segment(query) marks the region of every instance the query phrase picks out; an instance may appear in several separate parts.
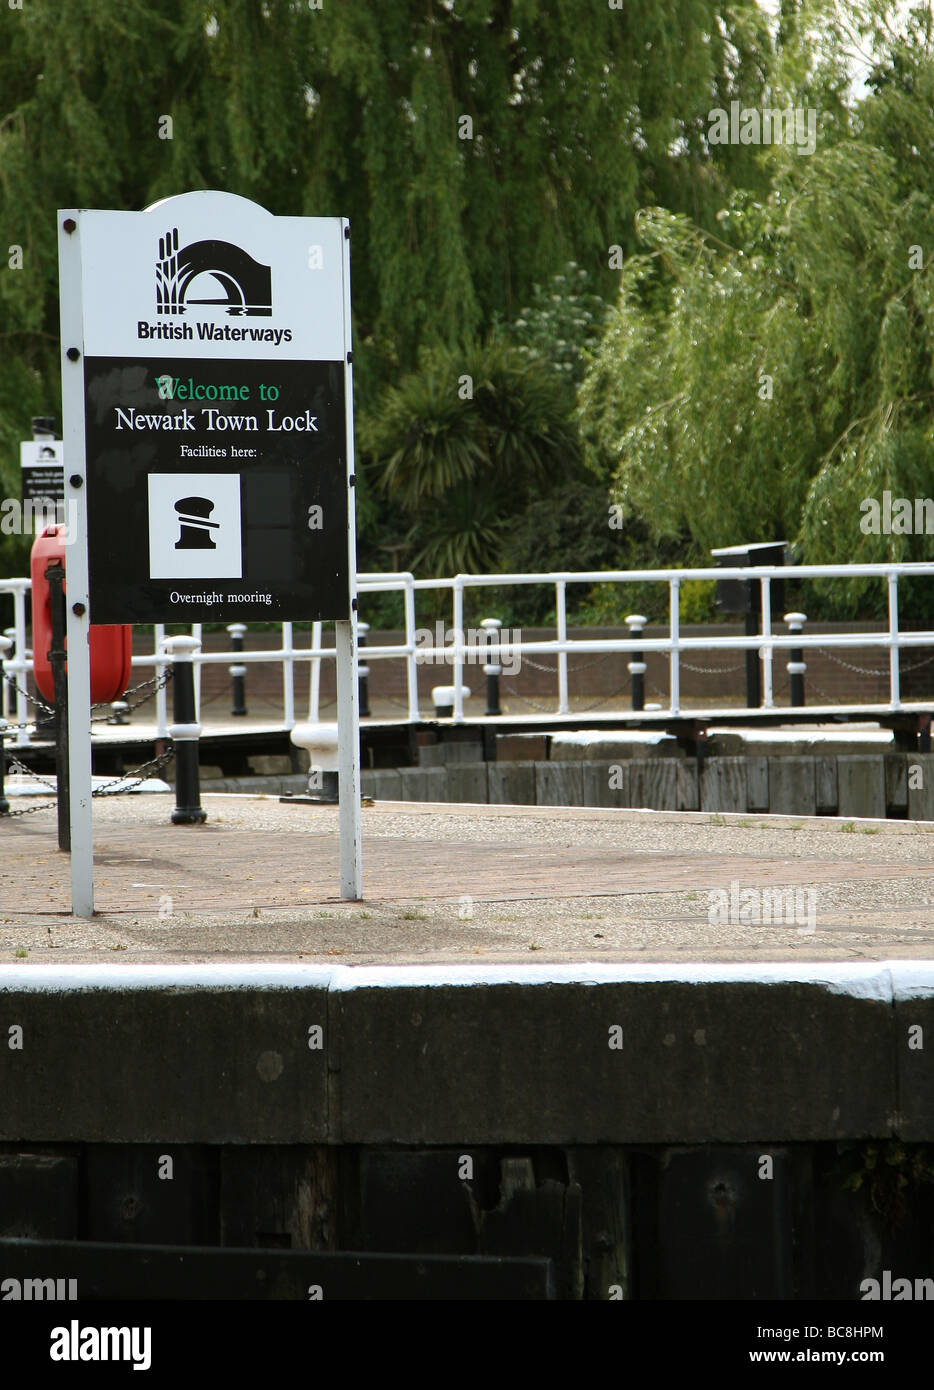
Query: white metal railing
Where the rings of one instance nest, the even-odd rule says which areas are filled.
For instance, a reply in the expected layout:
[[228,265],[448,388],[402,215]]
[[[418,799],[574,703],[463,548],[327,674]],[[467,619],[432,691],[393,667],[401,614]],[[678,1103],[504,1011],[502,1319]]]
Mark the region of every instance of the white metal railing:
[[[408,720],[419,720],[418,665],[442,662],[451,669],[454,722],[462,722],[464,664],[492,663],[522,655],[554,655],[557,659],[557,715],[569,715],[568,654],[667,653],[669,670],[668,716],[680,715],[680,665],[683,652],[757,650],[762,658],[762,708],[775,709],[773,667],[776,651],[817,648],[880,648],[889,652],[888,700],[845,705],[808,703],[809,715],[872,711],[930,712],[932,702],[902,703],[900,692],[900,649],[934,645],[933,630],[902,632],[898,623],[898,581],[906,576],[934,578],[934,562],[913,563],[746,567],[479,575],[460,574],[449,578],[417,579],[410,573],[358,575],[358,589],[363,604],[368,593],[400,592],[404,610],[404,641],[363,648],[363,660],[405,660]],[[780,580],[862,578],[876,578],[887,585],[888,628],[880,632],[842,633],[775,633],[771,623],[771,581]],[[668,585],[668,636],[655,638],[632,633],[626,638],[567,638],[567,584],[648,583]],[[464,611],[466,590],[530,585],[552,586],[555,597],[555,638],[532,641],[506,640],[485,631],[482,642],[469,644],[464,640]],[[689,580],[743,579],[760,585],[760,634],[688,637],[681,634],[679,616],[680,585]],[[313,623],[310,647],[296,647],[291,622],[282,624],[282,640],[278,648],[196,653],[194,658],[200,718],[200,673],[204,665],[282,663],[284,726],[290,728],[295,724],[294,663],[310,662],[309,721],[318,721],[321,660],[335,658],[335,649],[322,644],[322,623]],[[417,641],[416,593],[423,590],[451,591],[453,643],[432,647]],[[5,665],[21,690],[32,667],[32,654],[26,644],[26,605],[29,579],[0,580],[0,592],[13,594],[15,654]],[[155,625],[153,651],[132,656],[133,668],[152,667],[159,677],[173,659],[163,652],[164,626]],[[3,713],[12,722],[23,725],[29,717],[26,696],[3,689]],[[166,737],[168,725],[165,688],[156,690],[157,737]],[[29,742],[29,732],[20,728],[15,735],[17,743]],[[690,715],[715,715],[717,710],[690,710]],[[201,638],[201,625],[193,624],[192,635]],[[745,710],[720,709],[734,717]],[[622,718],[632,711],[607,711]]]

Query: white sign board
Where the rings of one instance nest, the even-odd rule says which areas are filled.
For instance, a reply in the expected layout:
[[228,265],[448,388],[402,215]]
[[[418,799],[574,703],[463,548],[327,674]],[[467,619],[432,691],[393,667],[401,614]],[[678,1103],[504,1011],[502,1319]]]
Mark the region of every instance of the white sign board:
[[168,199],[142,212],[61,210],[59,220],[65,450],[69,461],[64,500],[79,513],[68,560],[69,729],[71,766],[73,911],[83,917],[93,913],[88,682],[88,624],[328,619],[336,621],[342,895],[361,897],[359,747],[356,665],[356,583],[348,224],[342,218],[279,218],[238,195],[199,191]]

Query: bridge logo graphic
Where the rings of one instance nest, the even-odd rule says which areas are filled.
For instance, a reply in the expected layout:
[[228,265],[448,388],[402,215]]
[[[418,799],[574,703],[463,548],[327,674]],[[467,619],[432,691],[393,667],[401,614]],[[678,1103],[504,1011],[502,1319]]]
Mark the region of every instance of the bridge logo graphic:
[[189,305],[226,306],[228,315],[272,316],[271,268],[255,260],[239,247],[222,240],[201,240],[179,249],[178,229],[174,228],[159,238],[159,252],[156,264],[156,307],[159,314],[183,315]]

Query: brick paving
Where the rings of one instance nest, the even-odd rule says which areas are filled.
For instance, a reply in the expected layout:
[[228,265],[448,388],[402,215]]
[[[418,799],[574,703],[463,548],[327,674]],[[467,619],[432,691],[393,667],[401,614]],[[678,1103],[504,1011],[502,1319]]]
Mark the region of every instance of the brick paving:
[[[95,807],[96,919],[79,923],[69,916],[69,858],[56,849],[54,814],[0,821],[0,960],[62,961],[100,959],[100,951],[127,952],[122,960],[350,957],[361,962],[458,958],[526,959],[525,951],[545,952],[538,959],[934,958],[934,826],[866,823],[856,835],[825,821],[795,822],[598,810],[381,804],[363,809],[365,901],[347,904],[339,898],[337,808],[281,806],[275,798],[207,797],[209,820],[203,827],[173,827],[169,796],[138,796]],[[710,925],[709,894],[732,886],[814,888],[817,930],[803,934],[793,923]]]

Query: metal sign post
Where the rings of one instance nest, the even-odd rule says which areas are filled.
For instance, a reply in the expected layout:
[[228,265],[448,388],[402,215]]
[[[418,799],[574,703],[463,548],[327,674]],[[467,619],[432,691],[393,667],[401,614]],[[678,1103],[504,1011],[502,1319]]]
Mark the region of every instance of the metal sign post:
[[63,422],[64,449],[70,464],[64,487],[66,512],[71,518],[70,541],[67,551],[66,621],[68,706],[68,735],[72,912],[77,917],[92,917],[94,910],[93,873],[93,838],[91,796],[89,597],[85,431],[85,390],[83,366],[82,260],[77,227],[78,212],[58,212]]
[[[87,623],[192,623],[261,620],[335,620],[337,653],[342,895],[361,896],[359,730],[356,673],[356,612],[349,227],[341,218],[280,218],[236,195],[200,191],[170,198],[140,213],[91,211],[59,213],[65,418],[66,504],[76,502],[76,533],[68,549],[69,688],[80,680],[84,694],[71,694],[72,846],[90,845],[90,810],[83,805],[81,767],[89,785]],[[89,848],[86,863],[73,863],[73,903],[78,916],[94,911]]]

